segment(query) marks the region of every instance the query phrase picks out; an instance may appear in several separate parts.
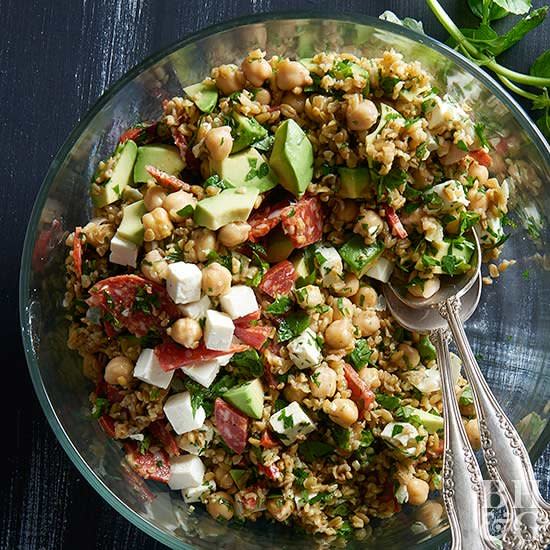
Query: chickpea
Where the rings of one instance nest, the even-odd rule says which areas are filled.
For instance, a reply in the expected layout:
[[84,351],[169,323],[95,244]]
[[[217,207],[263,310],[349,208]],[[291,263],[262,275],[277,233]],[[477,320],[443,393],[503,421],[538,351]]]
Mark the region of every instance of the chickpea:
[[361,378],[367,385],[371,389],[376,389],[381,386],[381,382],[379,374],[379,370],[373,367],[364,367],[359,371],[359,375]]
[[312,84],[312,80],[306,67],[296,61],[285,60],[280,62],[277,68],[276,80],[278,88],[285,91],[292,90],[298,87],[303,87]]
[[207,500],[207,510],[212,517],[217,520],[222,519],[228,521],[234,516],[234,505],[233,498],[226,492],[219,491],[211,494]]
[[358,215],[358,206],[356,202],[350,199],[346,199],[339,202],[337,202],[335,206],[335,215],[338,220],[347,223],[354,221]]
[[300,306],[306,309],[314,308],[320,305],[324,302],[324,297],[319,287],[315,285],[307,285],[301,288],[300,288],[295,291],[296,298]]
[[180,223],[184,221],[185,217],[178,215],[178,211],[180,211],[187,206],[191,206],[194,208],[196,204],[196,200],[193,195],[187,192],[180,190],[181,191],[173,192],[166,196],[162,203],[162,207],[168,212],[170,218],[173,222]]
[[231,128],[228,126],[222,126],[209,130],[205,138],[204,142],[211,158],[216,161],[221,161],[228,157],[231,152],[233,145],[233,139],[231,135]]
[[230,474],[230,466],[224,464],[220,464],[215,470],[214,472],[216,484],[223,489],[229,489],[233,487],[234,483],[233,479]]
[[439,524],[440,521],[443,514],[443,506],[438,502],[429,500],[419,508],[416,514],[416,519],[425,525],[429,529],[431,529]]
[[354,342],[353,328],[348,319],[341,319],[332,322],[327,328],[324,335],[327,346],[334,349],[341,349],[349,346]]
[[338,296],[342,296],[346,297],[355,295],[359,288],[359,281],[357,277],[352,273],[349,272],[344,275],[344,279],[339,281],[332,285],[332,289]]
[[146,278],[157,283],[161,283],[167,276],[168,264],[157,248],[147,253],[144,257],[141,266],[141,271]]
[[407,483],[406,485],[409,497],[408,503],[412,505],[420,505],[425,503],[427,499],[429,492],[429,486],[427,482],[416,477],[412,477]]
[[373,126],[376,122],[378,117],[378,111],[375,104],[371,101],[365,98],[364,100],[351,104],[347,107],[346,114],[347,125],[350,130],[355,131],[362,131],[367,130]]
[[365,210],[360,217],[354,227],[354,232],[361,235],[370,242],[374,241],[378,235],[382,232],[384,225],[382,218],[373,210]]
[[479,425],[478,420],[474,418],[475,419],[468,420],[465,425],[465,430],[471,445],[474,450],[479,450],[481,447],[481,439]]
[[354,310],[353,304],[347,297],[341,297],[336,299],[332,300],[331,306],[333,310],[333,321],[344,319],[351,320],[353,316]]
[[266,504],[266,508],[269,513],[272,517],[278,521],[282,522],[286,520],[292,513],[294,509],[294,503],[290,500],[286,500],[282,495],[276,495],[278,496],[268,497]]
[[218,68],[216,79],[216,85],[224,95],[230,95],[230,94],[243,89],[246,82],[245,78],[241,70],[234,65],[223,65]]
[[288,105],[291,107],[299,114],[303,112],[305,107],[306,96],[303,94],[295,94],[291,92],[286,92],[283,96],[280,103]]
[[146,208],[149,212],[158,208],[162,206],[165,199],[167,195],[166,191],[163,187],[156,185],[151,185],[153,186],[148,186],[144,196],[144,204]]
[[233,222],[223,226],[219,231],[218,236],[220,243],[228,248],[235,247],[247,241],[251,227],[247,222]]
[[299,403],[303,401],[307,394],[302,389],[297,387],[290,384],[287,384],[283,390],[283,394],[285,398],[288,402],[294,402],[294,401]]
[[327,366],[321,366],[316,368],[312,374],[309,382],[312,396],[318,398],[330,398],[335,394],[337,386],[337,374],[333,369]]
[[143,215],[142,220],[144,228],[144,240],[148,242],[156,240],[161,240],[170,236],[174,228],[166,210],[160,207],[157,207],[152,211]]
[[265,53],[262,52],[258,49],[249,53],[249,55],[242,61],[241,68],[247,80],[254,86],[258,87],[262,85],[264,81],[270,78],[272,74],[272,69],[268,61],[264,59]]
[[182,318],[175,321],[172,326],[167,329],[167,334],[176,342],[187,348],[192,349],[197,348],[202,337],[202,328],[197,320],[189,318]]
[[484,185],[487,181],[489,177],[489,173],[487,167],[484,166],[476,162],[472,162],[468,168],[468,175],[478,180],[481,185]]
[[401,343],[398,347],[396,352],[392,355],[391,361],[395,364],[401,368],[409,369],[413,369],[419,365],[420,361],[420,356],[418,351],[413,347],[405,343]]
[[209,296],[220,296],[228,292],[231,288],[232,276],[231,272],[227,268],[216,262],[213,262],[202,270],[202,291]]
[[323,406],[323,411],[328,414],[331,420],[340,426],[346,428],[352,425],[358,420],[359,412],[356,404],[352,400],[337,398],[331,402],[326,400]]
[[357,293],[352,297],[352,301],[354,304],[362,309],[374,308],[378,301],[378,296],[375,290],[370,286],[363,286],[359,288]]
[[207,261],[209,254],[217,249],[216,235],[213,231],[206,229],[200,229],[192,233],[195,244],[195,251],[198,261],[203,262]]
[[269,105],[271,101],[271,96],[270,91],[264,88],[260,88],[255,91],[254,99],[259,103],[262,105]]
[[354,326],[358,328],[363,337],[370,336],[376,333],[380,328],[380,320],[374,310],[360,310],[355,312],[355,314],[353,318]]
[[423,286],[419,285],[413,285],[408,287],[408,292],[412,295],[416,297],[424,298],[428,298],[434,295],[439,290],[440,286],[440,282],[439,277],[432,277],[434,278],[424,280]]
[[117,356],[110,360],[105,367],[104,379],[108,384],[126,386],[129,382],[131,380],[134,366],[128,358],[124,356]]

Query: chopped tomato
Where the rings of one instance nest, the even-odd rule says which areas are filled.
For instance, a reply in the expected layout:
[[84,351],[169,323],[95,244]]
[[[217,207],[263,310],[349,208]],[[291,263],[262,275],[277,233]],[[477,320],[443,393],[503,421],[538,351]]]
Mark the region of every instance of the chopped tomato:
[[222,399],[218,397],[215,401],[214,406],[214,416],[217,429],[227,446],[237,454],[242,454],[246,446],[248,438],[248,417],[227,403]]
[[235,324],[235,329],[234,334],[239,340],[259,351],[264,345],[272,331],[272,328],[267,326],[249,326],[247,327]]
[[401,221],[399,217],[393,208],[385,204],[383,206],[386,216],[387,220],[393,235],[401,239],[407,238],[408,234]]
[[148,173],[152,176],[159,185],[171,191],[177,191],[181,190],[190,191],[191,186],[173,175],[171,175],[151,165],[146,165],[145,168]]
[[374,393],[370,389],[351,365],[344,363],[344,372],[348,387],[352,393],[351,399],[359,406],[361,410],[367,410],[374,401],[375,397]]
[[260,442],[260,446],[265,447],[263,448],[269,449],[274,448],[280,445],[280,444],[267,430],[262,433],[262,434]]
[[99,424],[105,433],[111,438],[115,438],[115,426],[114,419],[108,415],[102,415],[98,420]]
[[303,248],[318,241],[322,238],[323,226],[323,218],[322,205],[320,201],[317,197],[304,197],[297,202],[286,207],[281,213],[282,228],[284,232],[290,239],[296,248]]
[[490,167],[492,163],[491,156],[483,149],[478,149],[469,152],[469,155],[473,158],[480,164],[486,167]]
[[256,242],[266,235],[281,222],[281,214],[286,207],[291,203],[288,199],[275,204],[264,206],[253,213],[249,218],[247,222],[251,227],[249,234],[249,241]]
[[171,432],[166,422],[158,420],[150,424],[149,430],[154,438],[160,442],[169,456],[179,455],[180,451],[175,438]]
[[178,368],[213,359],[220,356],[244,351],[250,347],[246,345],[235,344],[228,350],[222,351],[210,350],[205,347],[203,343],[194,349],[185,348],[170,341],[167,341],[155,347],[155,354],[162,369],[167,372]]
[[143,453],[139,450],[138,445],[134,442],[129,442],[124,444],[124,448],[126,453],[126,459],[131,468],[143,478],[157,481],[167,483],[170,478],[170,461],[166,452],[162,449],[154,450],[148,450]]
[[284,260],[270,268],[264,275],[258,287],[264,292],[273,298],[275,298],[281,295],[286,295],[290,293],[297,277],[293,264],[289,260]]
[[282,474],[278,467],[274,465],[266,466],[259,464],[258,466],[258,470],[271,480],[279,480],[282,475]]
[[81,238],[82,228],[80,227],[76,227],[74,232],[72,253],[74,265],[74,270],[78,281],[80,281],[82,276],[82,242]]

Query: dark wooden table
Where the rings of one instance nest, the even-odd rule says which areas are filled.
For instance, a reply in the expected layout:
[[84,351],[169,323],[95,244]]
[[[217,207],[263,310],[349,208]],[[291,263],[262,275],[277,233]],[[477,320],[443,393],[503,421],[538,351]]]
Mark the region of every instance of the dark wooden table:
[[[72,128],[105,89],[146,56],[206,26],[241,15],[299,8],[313,11],[321,7],[376,16],[386,8],[404,16],[409,15],[423,20],[426,32],[442,40],[445,35],[422,1],[313,0],[74,0],[0,0],[0,18],[2,29],[0,36],[0,240],[0,324],[2,332],[2,400],[5,421],[2,433],[2,454],[8,456],[8,468],[2,474],[0,549],[96,549],[162,548],[160,544],[149,538],[111,509],[82,478],[58,444],[43,415],[30,383],[20,341],[17,314],[17,282],[21,247],[31,207],[52,158]],[[522,70],[550,43],[550,24],[546,23],[507,55],[505,61],[514,68]],[[537,464],[537,477],[542,480],[543,492],[548,495],[550,453],[549,449]],[[468,18],[465,0],[444,2],[455,19],[465,24]]]

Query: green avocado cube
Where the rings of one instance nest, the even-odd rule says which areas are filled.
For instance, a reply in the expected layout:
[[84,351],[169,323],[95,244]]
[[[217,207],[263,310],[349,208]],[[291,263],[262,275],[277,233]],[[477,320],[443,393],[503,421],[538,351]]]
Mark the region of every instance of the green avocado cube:
[[339,196],[352,199],[363,198],[367,197],[368,190],[371,183],[370,173],[368,168],[364,167],[349,168],[347,167],[338,167],[338,172],[340,179],[340,183]]
[[248,416],[257,420],[262,419],[264,399],[264,393],[261,381],[259,378],[253,380],[232,388],[223,394],[224,399]]
[[213,82],[201,82],[185,87],[184,91],[187,95],[203,113],[209,113],[213,110],[217,103],[218,97],[218,90],[216,86]]
[[378,241],[370,245],[366,245],[362,237],[355,235],[339,248],[340,255],[348,267],[357,277],[361,278],[377,260],[384,250],[384,244]]
[[163,144],[152,144],[138,147],[137,154],[133,177],[135,184],[144,183],[155,180],[147,171],[145,167],[151,165],[158,169],[171,175],[177,175],[183,170],[185,166],[179,151],[175,146]]
[[444,421],[442,416],[436,415],[420,409],[408,405],[402,408],[402,416],[408,421],[412,421],[423,425],[429,433],[434,433],[444,428]]
[[253,118],[249,118],[239,113],[235,112],[231,115],[234,121],[234,125],[231,132],[234,138],[232,149],[232,153],[237,152],[261,140],[267,136],[268,131]]
[[123,210],[123,217],[120,225],[117,231],[118,236],[139,246],[143,243],[144,231],[144,227],[142,221],[142,217],[147,211],[143,200],[140,200],[124,207]]
[[269,263],[277,263],[287,259],[293,251],[295,247],[291,240],[284,233],[279,227],[269,234],[267,242],[265,246],[266,250],[266,258]]

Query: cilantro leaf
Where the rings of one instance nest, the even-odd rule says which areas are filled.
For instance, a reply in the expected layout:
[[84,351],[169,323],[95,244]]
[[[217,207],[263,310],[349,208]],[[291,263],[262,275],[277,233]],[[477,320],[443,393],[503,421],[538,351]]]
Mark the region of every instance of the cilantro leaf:
[[305,312],[296,312],[289,315],[281,321],[277,333],[279,342],[284,342],[298,336],[308,328],[310,323],[309,317]]
[[212,186],[217,187],[223,190],[230,188],[230,186],[222,179],[216,174],[214,174],[208,178],[204,181],[203,186],[205,188]]
[[279,315],[283,314],[287,312],[291,309],[292,305],[292,299],[288,296],[280,296],[272,303],[266,307],[266,311],[272,314]]
[[457,266],[458,262],[455,256],[449,255],[445,255],[441,260],[441,268],[445,274],[452,275],[456,274],[457,270]]
[[391,411],[395,410],[399,407],[401,402],[400,398],[393,396],[387,395],[379,392],[376,396],[376,401],[381,407]]

